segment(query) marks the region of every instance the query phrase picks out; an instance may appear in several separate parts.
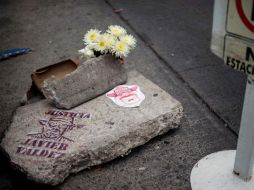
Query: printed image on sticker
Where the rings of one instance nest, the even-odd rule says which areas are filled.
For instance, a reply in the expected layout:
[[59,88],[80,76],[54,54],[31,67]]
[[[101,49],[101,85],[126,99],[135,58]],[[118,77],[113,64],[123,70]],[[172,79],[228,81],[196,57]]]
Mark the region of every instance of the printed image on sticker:
[[122,107],[136,107],[140,106],[140,105],[145,98],[145,96],[141,91],[139,86],[135,85],[121,85],[116,87],[107,93],[106,96],[111,99],[114,103]]

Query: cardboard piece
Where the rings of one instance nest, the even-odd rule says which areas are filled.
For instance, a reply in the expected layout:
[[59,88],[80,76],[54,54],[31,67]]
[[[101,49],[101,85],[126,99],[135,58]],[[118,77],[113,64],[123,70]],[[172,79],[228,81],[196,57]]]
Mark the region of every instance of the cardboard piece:
[[65,75],[70,73],[77,69],[77,68],[80,63],[79,59],[75,58],[71,59],[65,60],[55,64],[42,68],[39,69],[32,73],[31,78],[37,88],[41,91],[42,85],[43,87],[43,82],[52,76],[53,76],[57,79],[63,79]]

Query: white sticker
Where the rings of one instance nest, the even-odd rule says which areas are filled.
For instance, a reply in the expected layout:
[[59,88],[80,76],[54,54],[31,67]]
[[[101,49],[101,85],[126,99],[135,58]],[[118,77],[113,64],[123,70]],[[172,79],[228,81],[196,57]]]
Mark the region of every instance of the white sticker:
[[140,105],[145,98],[145,96],[141,91],[139,86],[135,85],[121,85],[116,87],[107,93],[106,96],[111,99],[114,103],[122,107],[136,107],[140,106]]

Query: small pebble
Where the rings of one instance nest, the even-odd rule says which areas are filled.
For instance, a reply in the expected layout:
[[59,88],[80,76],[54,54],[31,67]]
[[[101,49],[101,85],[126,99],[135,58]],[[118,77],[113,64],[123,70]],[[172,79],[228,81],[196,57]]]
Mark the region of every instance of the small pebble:
[[141,171],[146,170],[146,167],[140,167],[139,170]]
[[157,144],[157,146],[155,146],[155,149],[159,149],[160,148]]

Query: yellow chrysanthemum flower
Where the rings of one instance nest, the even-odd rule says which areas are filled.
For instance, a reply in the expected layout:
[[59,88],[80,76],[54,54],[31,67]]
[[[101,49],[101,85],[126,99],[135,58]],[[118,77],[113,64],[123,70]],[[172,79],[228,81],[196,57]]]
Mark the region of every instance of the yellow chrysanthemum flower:
[[126,30],[122,27],[117,25],[112,25],[110,26],[109,26],[107,31],[108,33],[113,35],[117,37],[121,37],[119,36],[124,35],[126,34]]
[[104,36],[105,35],[101,35],[96,41],[93,45],[94,50],[99,51],[102,53],[105,53],[107,50],[107,42]]
[[120,41],[124,42],[125,43],[131,47],[132,48],[134,48],[136,45],[136,39],[131,35],[125,35],[120,37]]
[[84,41],[86,45],[90,45],[96,41],[100,36],[100,31],[96,29],[90,29],[85,35],[83,39],[83,41]]
[[130,48],[126,43],[121,41],[117,41],[114,46],[113,45],[112,52],[117,56],[115,57],[120,57],[120,58],[124,57],[128,57],[127,56],[130,50]]
[[106,47],[110,52],[112,48],[116,42],[116,37],[110,34],[106,33],[103,35],[106,43]]

